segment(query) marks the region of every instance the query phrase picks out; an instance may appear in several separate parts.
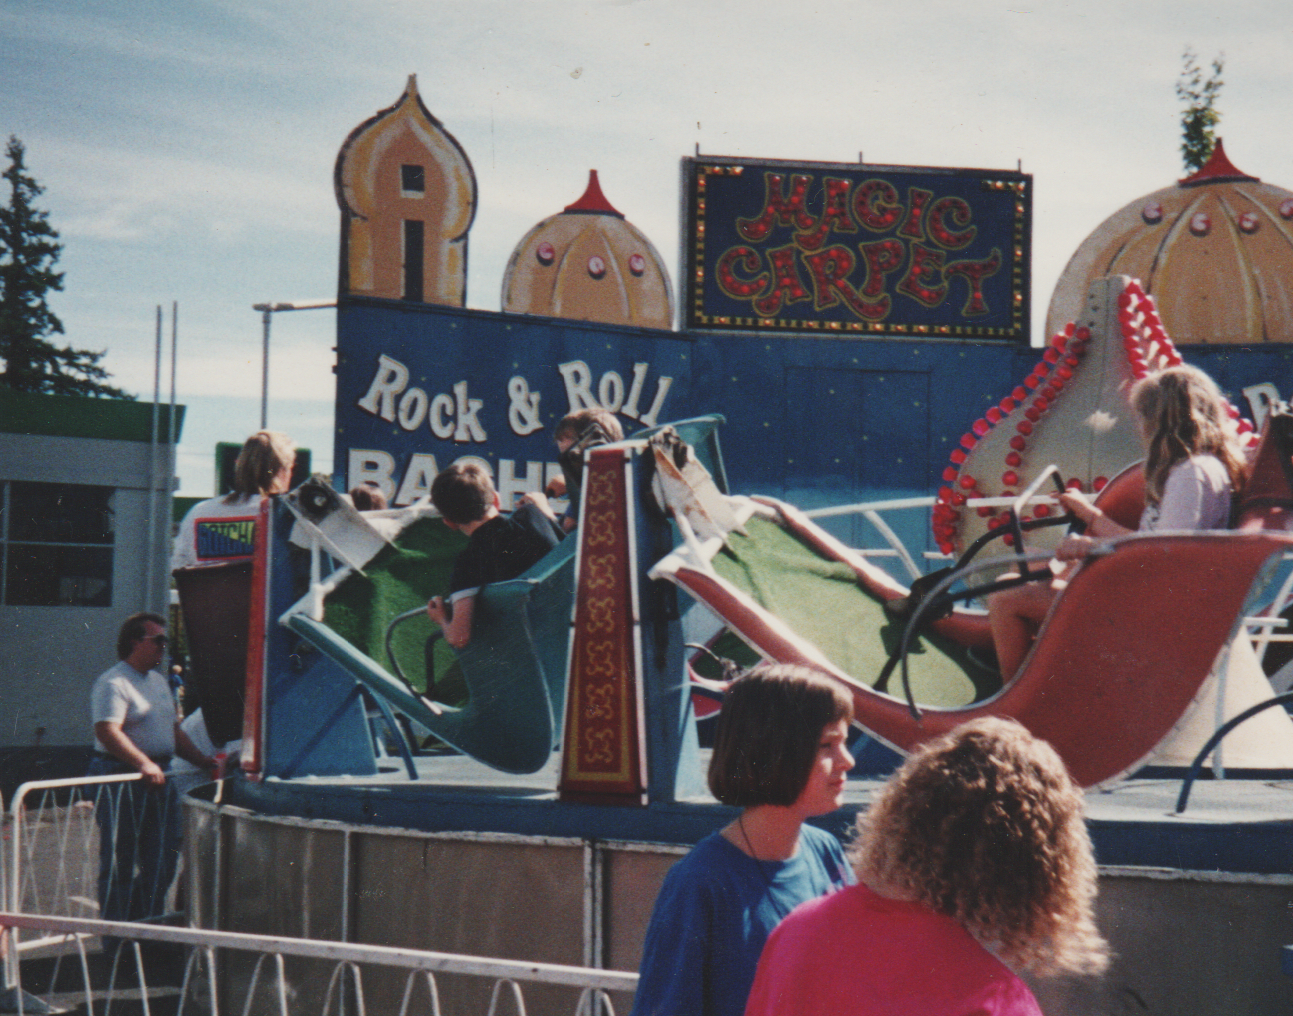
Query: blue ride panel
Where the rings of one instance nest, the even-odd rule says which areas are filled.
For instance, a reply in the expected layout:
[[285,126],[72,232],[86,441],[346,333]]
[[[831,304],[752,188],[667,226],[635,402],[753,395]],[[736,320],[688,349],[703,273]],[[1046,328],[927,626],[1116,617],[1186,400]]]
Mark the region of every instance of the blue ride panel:
[[[884,498],[933,495],[959,436],[1033,367],[1037,351],[998,342],[863,339],[786,334],[754,336],[714,331],[673,332],[348,297],[339,303],[335,463],[341,490],[367,479],[380,483],[395,504],[408,504],[426,492],[436,471],[463,457],[478,458],[491,466],[505,511],[526,490],[538,490],[558,472],[553,426],[568,412],[597,405],[616,411],[628,435],[657,423],[710,413],[726,416],[722,447],[732,493],[766,493],[806,508]],[[834,534],[854,545],[875,542],[868,522],[854,518],[825,523]],[[900,533],[916,550],[933,548],[918,518]]]
[[287,541],[295,518],[278,498],[273,501],[266,610],[264,698],[264,776],[285,778],[305,776],[375,775],[379,769],[364,706],[355,681],[336,664],[310,649],[299,636],[277,622],[304,590],[304,552]]
[[[1034,363],[1036,352],[994,343],[866,340],[796,336],[756,337],[706,332],[694,345],[693,386],[706,400],[696,411],[721,412],[728,421],[722,432],[724,460],[733,493],[771,495],[806,510],[883,499],[932,496],[951,451],[970,423],[997,402]],[[860,515],[823,520],[823,527],[851,546],[877,545],[879,537]],[[915,512],[897,531],[914,552],[933,548],[926,520]]]
[[398,507],[425,495],[435,472],[468,455],[489,463],[505,510],[525,491],[541,490],[549,477],[560,474],[553,438],[553,426],[570,411],[602,405],[617,412],[627,432],[689,414],[680,408],[694,403],[690,379],[691,339],[671,332],[365,299],[344,299],[338,304],[338,329],[335,467],[346,489],[365,478],[378,482]]
[[[741,494],[768,494],[805,509],[935,494],[961,437],[1032,370],[1040,351],[1000,341],[864,338],[798,333],[754,334],[696,330],[677,332],[345,297],[339,305],[335,462],[340,487],[375,479],[398,505],[424,494],[435,472],[462,457],[476,457],[491,466],[505,510],[526,490],[538,490],[559,471],[552,427],[569,411],[598,405],[616,411],[627,435],[662,422],[713,413],[726,417],[722,438],[729,490]],[[1293,393],[1293,349],[1195,345],[1182,350],[1187,360],[1210,373],[1241,407],[1243,387],[1268,381]],[[857,515],[822,520],[823,527],[851,546],[875,546],[880,537],[865,519]],[[925,519],[915,513],[898,523],[898,534],[914,553],[936,550]]]

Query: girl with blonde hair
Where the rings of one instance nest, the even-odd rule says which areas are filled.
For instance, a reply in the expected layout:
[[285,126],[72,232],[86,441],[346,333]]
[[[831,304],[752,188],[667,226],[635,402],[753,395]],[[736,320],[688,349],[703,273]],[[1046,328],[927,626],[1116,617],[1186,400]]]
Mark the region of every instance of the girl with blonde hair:
[[[1144,465],[1146,505],[1137,531],[1196,530],[1228,528],[1233,496],[1243,488],[1247,465],[1234,428],[1230,426],[1224,398],[1211,378],[1196,368],[1183,365],[1152,373],[1133,384],[1128,399],[1136,414],[1147,453]],[[1021,666],[1041,625],[1064,582],[1066,574],[1052,583],[1031,583],[999,591],[988,598],[990,624],[1002,677],[1008,681]],[[1115,522],[1078,490],[1060,494],[1061,505],[1086,525],[1085,535],[1070,534],[1060,543],[1055,555],[1060,562],[1076,562],[1088,553],[1096,541],[1136,532]]]
[[1053,749],[1014,721],[988,717],[969,722],[921,748],[892,776],[860,823],[860,836],[849,853],[860,884],[800,907],[771,934],[760,962],[745,1016],[797,1016],[836,1013],[852,1016],[979,1013],[985,1016],[1041,1016],[1037,1002],[1017,972],[1097,974],[1108,966],[1107,946],[1095,925],[1096,868],[1083,816],[1084,798]]
[[172,570],[244,556],[237,541],[220,538],[202,539],[199,532],[207,522],[230,522],[256,515],[260,497],[280,494],[288,492],[296,456],[294,443],[290,437],[280,432],[260,430],[246,440],[235,464],[233,490],[225,496],[207,499],[193,506],[186,515],[177,533],[172,558]]

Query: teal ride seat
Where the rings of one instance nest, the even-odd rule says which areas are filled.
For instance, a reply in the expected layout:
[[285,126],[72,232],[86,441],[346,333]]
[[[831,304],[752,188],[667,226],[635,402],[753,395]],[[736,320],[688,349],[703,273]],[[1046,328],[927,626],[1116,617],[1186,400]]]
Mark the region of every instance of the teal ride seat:
[[470,644],[456,653],[468,692],[467,704],[459,708],[431,702],[330,628],[301,612],[288,615],[287,626],[342,667],[370,692],[465,755],[501,771],[518,774],[533,773],[547,764],[561,735],[574,587],[574,558],[578,540],[569,537],[518,578],[485,586],[477,593]]

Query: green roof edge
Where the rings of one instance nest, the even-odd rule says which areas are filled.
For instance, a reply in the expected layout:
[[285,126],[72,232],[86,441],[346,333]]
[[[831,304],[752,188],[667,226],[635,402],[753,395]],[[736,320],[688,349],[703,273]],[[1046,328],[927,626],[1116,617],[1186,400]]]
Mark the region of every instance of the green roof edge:
[[[152,437],[154,403],[120,399],[51,395],[0,390],[0,433],[117,440],[149,443]],[[170,404],[158,404],[158,439],[165,444],[169,439]],[[185,407],[177,404],[175,433],[177,444],[182,433]]]

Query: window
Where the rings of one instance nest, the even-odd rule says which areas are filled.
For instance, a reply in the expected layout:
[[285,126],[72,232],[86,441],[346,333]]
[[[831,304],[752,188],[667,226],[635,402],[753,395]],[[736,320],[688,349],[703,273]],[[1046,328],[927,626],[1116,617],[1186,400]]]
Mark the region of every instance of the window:
[[424,167],[420,165],[401,165],[401,197],[420,198],[425,195],[425,178]]
[[404,278],[403,299],[413,301],[422,301],[424,292],[423,286],[424,246],[424,223],[416,220],[404,220],[403,225],[404,254],[403,267]]
[[10,481],[0,483],[0,576],[0,604],[11,606],[111,606],[114,539],[113,487]]

